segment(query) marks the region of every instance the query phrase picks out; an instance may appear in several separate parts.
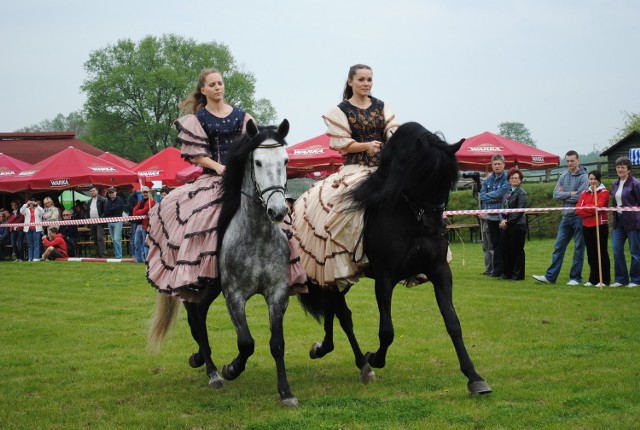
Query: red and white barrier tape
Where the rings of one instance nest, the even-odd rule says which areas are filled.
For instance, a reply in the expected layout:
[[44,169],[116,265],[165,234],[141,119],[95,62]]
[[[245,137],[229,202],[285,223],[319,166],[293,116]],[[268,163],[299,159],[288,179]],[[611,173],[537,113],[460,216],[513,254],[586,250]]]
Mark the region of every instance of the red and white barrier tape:
[[35,223],[22,223],[0,224],[0,227],[13,227],[36,226],[47,226],[78,225],[99,224],[103,224],[113,222],[140,220],[147,218],[147,215],[141,216],[116,217],[102,218],[93,218],[72,220],[39,222]]
[[[140,220],[147,218],[147,216],[130,216],[126,217],[96,218],[61,221],[51,221],[35,223],[22,223],[0,224],[0,227],[48,226],[102,224],[113,222]],[[446,211],[442,214],[445,217],[456,215],[476,215],[527,212],[569,211],[573,211],[577,207],[547,207],[545,208],[524,208],[502,209],[460,210]],[[629,211],[633,212],[640,211],[640,207],[632,207],[627,206],[623,207],[597,207],[598,211]],[[582,206],[581,209],[596,209],[596,206]]]
[[[470,215],[493,214],[526,212],[537,212],[560,211],[574,211],[577,207],[549,207],[545,208],[524,208],[502,209],[469,210],[462,210],[446,211],[442,214],[445,216],[460,215]],[[640,211],[640,207],[630,207],[626,206],[624,207],[597,207],[598,211],[610,211],[608,212],[617,211]],[[596,209],[596,206],[581,206],[580,209]]]
[[115,263],[134,263],[135,259],[132,258],[128,259],[104,258],[79,257],[71,257],[67,258],[57,258],[56,261],[79,262],[94,262]]

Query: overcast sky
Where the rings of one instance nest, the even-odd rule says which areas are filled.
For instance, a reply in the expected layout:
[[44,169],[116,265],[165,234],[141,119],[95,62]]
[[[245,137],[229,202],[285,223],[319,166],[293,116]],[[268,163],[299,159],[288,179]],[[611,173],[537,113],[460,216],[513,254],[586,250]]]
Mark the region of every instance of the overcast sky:
[[0,101],[0,132],[8,132],[81,109],[86,98],[80,89],[86,76],[83,66],[91,53],[123,39],[140,40],[148,35],[176,34],[202,42],[214,41],[226,44],[243,70],[255,73],[258,97],[269,98],[277,110],[279,119],[286,118],[292,123],[288,143],[294,144],[325,132],[321,115],[340,100],[348,68],[355,63],[369,64],[374,72],[373,95],[391,105],[400,121],[418,121],[432,131],[441,130],[450,142],[486,131],[497,133],[499,122],[523,122],[540,148],[561,155],[571,148],[583,153],[606,148],[624,123],[624,112],[640,113],[640,28],[640,2],[633,0],[446,1],[442,0],[244,0],[234,1],[196,0],[115,0],[96,2],[84,0],[2,2],[3,21],[0,27]]

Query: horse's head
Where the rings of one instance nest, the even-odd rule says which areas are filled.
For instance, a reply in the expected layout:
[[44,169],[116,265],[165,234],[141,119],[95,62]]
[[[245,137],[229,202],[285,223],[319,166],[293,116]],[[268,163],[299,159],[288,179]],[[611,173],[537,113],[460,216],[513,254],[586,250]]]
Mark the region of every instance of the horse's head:
[[252,185],[251,186],[255,191],[255,196],[267,210],[267,215],[272,222],[278,223],[283,221],[289,209],[285,196],[287,180],[286,167],[288,160],[288,156],[284,147],[286,143],[284,139],[289,132],[289,124],[286,119],[277,127],[267,127],[259,129],[251,119],[247,124],[247,133],[252,143],[257,145],[252,152],[246,168],[245,175],[250,172]]
[[250,119],[247,124],[247,133],[238,139],[231,147],[228,158],[223,183],[224,190],[222,210],[220,224],[225,225],[237,211],[240,205],[242,195],[252,204],[258,203],[266,208],[268,218],[273,222],[277,223],[282,222],[288,211],[288,206],[285,198],[286,182],[286,166],[288,161],[285,138],[289,129],[289,124],[286,119],[277,127],[259,127]]

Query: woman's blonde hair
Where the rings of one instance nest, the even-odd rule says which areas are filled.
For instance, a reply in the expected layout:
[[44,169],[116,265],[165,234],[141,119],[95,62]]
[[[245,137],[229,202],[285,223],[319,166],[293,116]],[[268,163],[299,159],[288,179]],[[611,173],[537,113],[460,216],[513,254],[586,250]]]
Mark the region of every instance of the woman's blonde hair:
[[196,88],[190,93],[188,97],[179,104],[179,108],[182,113],[195,113],[204,107],[207,103],[206,96],[201,91],[205,84],[205,80],[207,76],[213,73],[218,73],[222,76],[221,72],[214,68],[206,68],[201,71]]
[[53,200],[49,197],[48,196],[44,198],[43,201],[44,204],[51,203],[53,204]]

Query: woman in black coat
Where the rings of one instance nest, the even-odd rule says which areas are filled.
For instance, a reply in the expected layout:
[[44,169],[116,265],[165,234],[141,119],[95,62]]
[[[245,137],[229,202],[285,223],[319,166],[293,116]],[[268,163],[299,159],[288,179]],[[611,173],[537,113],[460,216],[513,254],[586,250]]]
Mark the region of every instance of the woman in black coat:
[[[524,248],[527,229],[527,220],[524,212],[502,213],[499,226],[501,230],[501,244],[503,256],[503,279],[514,280],[523,280],[525,276],[525,253]],[[510,187],[503,197],[502,209],[526,208],[528,205],[528,196],[525,190],[521,186],[523,175],[519,169],[514,167],[508,170],[507,177]]]

